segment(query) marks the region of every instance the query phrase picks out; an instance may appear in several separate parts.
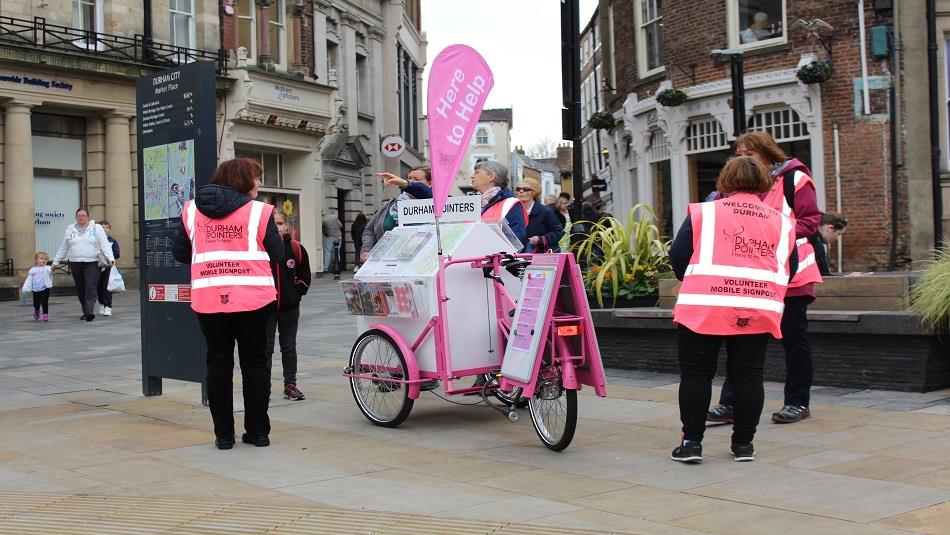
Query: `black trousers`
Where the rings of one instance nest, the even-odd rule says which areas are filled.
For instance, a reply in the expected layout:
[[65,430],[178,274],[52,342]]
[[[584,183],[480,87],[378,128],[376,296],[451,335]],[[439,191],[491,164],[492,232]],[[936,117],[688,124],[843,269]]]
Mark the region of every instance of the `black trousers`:
[[762,376],[766,349],[769,337],[767,333],[747,335],[721,336],[698,334],[680,325],[677,330],[679,363],[681,371],[679,394],[680,415],[684,440],[701,442],[704,434],[706,417],[711,398],[711,383],[716,371],[719,348],[725,341],[727,356],[727,373],[732,379],[735,391],[733,442],[742,444],[752,442],[764,403],[764,390]]
[[105,267],[100,273],[97,285],[97,299],[100,304],[105,307],[112,307],[112,292],[107,289],[111,271],[111,267]]
[[[784,299],[785,307],[781,322],[782,344],[785,352],[786,378],[784,393],[784,405],[809,406],[810,400],[810,390],[813,378],[813,363],[811,343],[807,331],[807,307],[815,299],[809,296],[795,296]],[[731,380],[728,376],[723,384],[719,404],[733,405],[734,391]]]
[[269,316],[267,324],[266,358],[271,361],[275,345],[275,334],[277,334],[280,347],[284,384],[296,384],[297,364],[296,338],[300,312],[299,307],[296,306],[288,310],[283,310]]
[[97,298],[97,288],[100,274],[98,262],[70,262],[70,271],[74,280],[77,293],[77,297],[82,307],[83,315],[95,315],[95,306]]
[[216,437],[231,437],[234,433],[233,400],[233,387],[234,347],[237,343],[243,386],[243,396],[245,408],[245,430],[252,436],[268,435],[270,431],[268,409],[270,392],[271,366],[265,352],[267,321],[274,307],[273,303],[256,310],[231,313],[198,314],[199,322],[208,346],[207,363],[207,386],[209,406],[214,424],[214,429]]
[[48,310],[50,291],[48,288],[41,291],[35,291],[32,293],[33,297],[33,306],[35,311],[39,312],[42,307],[42,314],[48,314]]

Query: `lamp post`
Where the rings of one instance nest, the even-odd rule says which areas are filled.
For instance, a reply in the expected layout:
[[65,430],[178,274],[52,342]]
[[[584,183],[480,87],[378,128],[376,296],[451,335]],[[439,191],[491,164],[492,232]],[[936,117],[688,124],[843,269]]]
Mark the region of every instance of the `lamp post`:
[[733,136],[737,137],[746,131],[745,112],[744,78],[743,61],[743,50],[736,48],[729,49],[716,49],[711,51],[710,55],[715,58],[729,58],[730,62],[730,71],[732,91],[733,127]]
[[562,75],[562,138],[572,140],[573,166],[572,179],[574,202],[571,216],[574,221],[581,219],[581,205],[583,201],[583,161],[581,139],[581,92],[580,87],[579,0],[561,0],[560,8]]

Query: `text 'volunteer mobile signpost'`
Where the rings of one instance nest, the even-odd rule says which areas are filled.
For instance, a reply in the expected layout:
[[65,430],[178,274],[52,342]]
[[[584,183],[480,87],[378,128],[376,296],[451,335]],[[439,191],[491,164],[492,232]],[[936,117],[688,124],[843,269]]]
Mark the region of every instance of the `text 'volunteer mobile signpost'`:
[[148,396],[162,394],[162,378],[201,382],[205,380],[205,344],[195,315],[190,308],[190,267],[174,261],[171,249],[172,238],[180,221],[185,202],[194,198],[196,188],[208,183],[216,166],[215,63],[199,61],[138,79],[136,89],[136,115],[137,119],[139,259],[141,288],[141,332],[143,393]]

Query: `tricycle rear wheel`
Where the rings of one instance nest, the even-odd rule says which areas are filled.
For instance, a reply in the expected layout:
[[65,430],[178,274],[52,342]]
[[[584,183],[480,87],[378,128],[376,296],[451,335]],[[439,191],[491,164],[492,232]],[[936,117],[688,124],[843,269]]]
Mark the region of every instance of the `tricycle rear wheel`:
[[404,380],[409,378],[408,370],[404,355],[388,334],[378,330],[371,330],[362,334],[355,342],[349,360],[350,369],[353,374],[374,376],[374,380],[350,377],[351,391],[359,409],[373,424],[384,427],[396,427],[407,418],[413,406],[413,400],[408,397],[408,384],[387,381],[386,379]]

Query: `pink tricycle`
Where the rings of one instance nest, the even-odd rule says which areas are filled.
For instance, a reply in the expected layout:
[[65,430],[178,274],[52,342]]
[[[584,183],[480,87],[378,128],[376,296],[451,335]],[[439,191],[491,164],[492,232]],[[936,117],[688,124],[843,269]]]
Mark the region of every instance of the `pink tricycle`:
[[[572,442],[577,422],[577,391],[589,384],[597,396],[606,396],[606,381],[579,267],[571,254],[487,254],[472,256],[433,255],[433,281],[426,280],[425,265],[409,272],[397,271],[424,252],[425,247],[411,244],[427,241],[425,228],[401,229],[401,251],[414,248],[403,263],[387,262],[385,253],[377,254],[376,264],[370,262],[343,288],[351,313],[358,316],[362,334],[356,339],[343,375],[349,379],[353,396],[361,412],[375,425],[394,428],[405,421],[424,386],[428,390],[441,380],[445,395],[478,394],[484,403],[506,414],[510,421],[518,421],[518,409],[527,406],[537,434],[547,448],[560,452]],[[454,252],[482,248],[491,240],[490,234],[480,235],[489,225],[476,224],[457,231]],[[426,300],[432,305],[433,314],[426,313]],[[519,289],[515,300],[508,288]],[[467,241],[481,246],[465,247]]]

